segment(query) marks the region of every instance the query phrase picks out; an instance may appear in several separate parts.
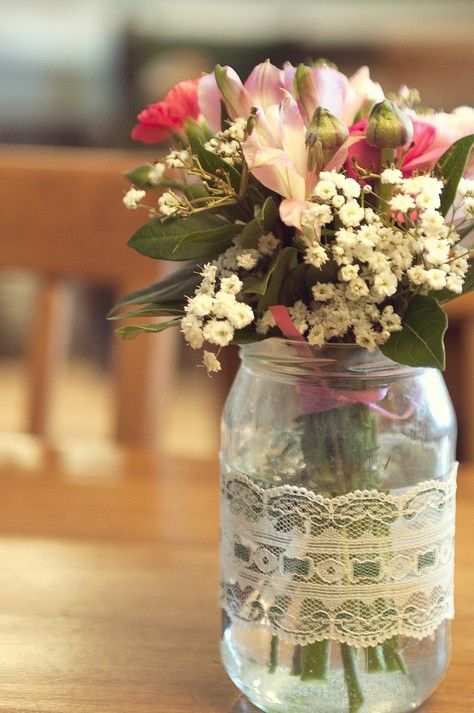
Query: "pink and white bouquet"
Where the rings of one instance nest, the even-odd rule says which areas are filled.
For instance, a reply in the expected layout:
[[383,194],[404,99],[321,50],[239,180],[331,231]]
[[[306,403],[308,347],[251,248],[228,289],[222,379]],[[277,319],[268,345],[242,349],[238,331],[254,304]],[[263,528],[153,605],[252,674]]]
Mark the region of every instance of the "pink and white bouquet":
[[150,220],[129,239],[130,247],[151,258],[185,263],[164,280],[127,296],[117,306],[133,308],[112,317],[168,317],[165,321],[122,326],[117,332],[124,338],[177,326],[191,348],[204,349],[203,361],[209,372],[220,370],[218,354],[221,347],[276,336],[305,339],[311,347],[341,342],[379,350],[395,361],[415,366],[444,367],[443,337],[448,321],[441,305],[474,287],[469,235],[474,225],[474,171],[470,159],[474,138],[474,110],[463,106],[449,114],[422,107],[418,93],[405,87],[389,99],[363,66],[350,79],[326,62],[278,68],[267,61],[255,67],[244,84],[232,68],[217,66],[213,73],[176,85],[162,101],[143,110],[131,136],[150,145],[173,137],[177,146],[161,159],[127,173],[132,185],[122,200],[128,209],[144,208]]

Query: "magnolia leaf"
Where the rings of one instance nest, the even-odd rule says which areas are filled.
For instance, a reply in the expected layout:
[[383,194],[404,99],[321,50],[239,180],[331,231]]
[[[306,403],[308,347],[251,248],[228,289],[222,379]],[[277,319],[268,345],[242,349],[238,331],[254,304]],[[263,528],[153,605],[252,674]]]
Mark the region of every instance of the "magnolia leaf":
[[135,310],[118,314],[111,314],[106,317],[110,320],[116,320],[140,317],[165,316],[184,316],[184,309],[182,305],[177,305],[173,306],[169,305],[163,305],[151,303],[150,304]]
[[163,223],[158,219],[154,219],[140,228],[127,243],[138,252],[154,259],[177,261],[212,258],[216,256],[227,249],[232,244],[232,239],[240,230],[240,226],[227,223],[217,216],[207,212],[198,214],[192,214],[186,218],[178,218],[169,220]]
[[440,212],[444,215],[446,215],[455,198],[459,182],[465,171],[472,150],[474,146],[474,133],[455,142],[439,159],[435,167],[435,173],[445,180],[445,184],[441,194],[441,203]]
[[125,340],[133,339],[140,334],[148,332],[153,333],[161,332],[170,327],[176,327],[180,325],[180,319],[176,319],[163,322],[140,325],[125,325],[114,331],[116,335]]
[[[465,294],[474,290],[474,263],[472,259],[469,260],[469,266],[464,281],[461,294]],[[460,296],[458,293],[454,293],[447,289],[441,289],[443,290],[434,291],[430,293],[432,297],[436,299],[441,304],[446,303]]]
[[109,316],[115,313],[119,308],[136,304],[146,304],[152,302],[167,305],[184,301],[184,297],[193,293],[201,278],[199,274],[200,267],[197,263],[193,262],[182,266],[175,270],[167,277],[162,280],[144,288],[131,292],[124,296],[110,312]]
[[380,347],[382,353],[393,361],[415,367],[431,367],[445,370],[445,352],[443,339],[447,326],[447,317],[435,298],[428,296],[418,295],[412,298],[402,320],[402,330],[391,334],[387,342]]
[[260,313],[266,310],[269,306],[280,302],[280,291],[284,280],[289,271],[296,267],[298,254],[296,249],[292,247],[285,247],[277,256],[274,267],[269,277],[268,285],[257,306],[257,311]]
[[195,121],[188,119],[185,123],[185,131],[191,146],[192,153],[197,157],[204,171],[218,175],[227,174],[234,190],[238,193],[240,189],[241,175],[239,171],[231,164],[219,156],[208,150],[204,146],[201,128]]

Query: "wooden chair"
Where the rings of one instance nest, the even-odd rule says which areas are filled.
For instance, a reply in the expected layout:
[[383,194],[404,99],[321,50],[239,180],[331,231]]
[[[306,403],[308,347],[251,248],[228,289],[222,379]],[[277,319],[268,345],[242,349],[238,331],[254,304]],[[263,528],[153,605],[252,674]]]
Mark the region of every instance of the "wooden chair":
[[447,365],[446,380],[453,399],[458,419],[460,455],[463,461],[474,463],[474,293],[469,293],[445,305],[450,325],[447,336]]
[[[127,239],[146,217],[143,211],[128,211],[121,205],[121,197],[128,184],[121,174],[125,170],[147,161],[139,153],[125,151],[38,147],[0,146],[0,268],[18,268],[30,271],[41,277],[41,286],[34,317],[29,350],[29,432],[43,436],[48,434],[48,410],[52,380],[59,360],[63,357],[68,338],[70,299],[69,281],[79,279],[97,285],[111,286],[117,296],[159,279],[163,267],[156,262],[140,256],[126,246]],[[164,414],[165,400],[173,357],[174,334],[149,334],[127,342],[114,338],[113,373],[115,405],[115,433],[118,441],[132,444],[155,444]]]

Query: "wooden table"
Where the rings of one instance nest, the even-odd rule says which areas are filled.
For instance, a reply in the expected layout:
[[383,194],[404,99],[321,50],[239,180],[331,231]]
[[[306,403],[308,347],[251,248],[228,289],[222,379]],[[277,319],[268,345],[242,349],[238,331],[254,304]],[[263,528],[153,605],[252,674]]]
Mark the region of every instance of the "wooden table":
[[[119,454],[102,450],[89,456],[79,447],[74,452],[44,453],[38,448],[18,465],[12,454],[0,452],[0,484],[0,712],[9,713],[245,713],[255,711],[226,678],[218,659],[217,569],[218,511],[217,467],[215,463],[175,460],[137,451]],[[457,617],[455,621],[453,662],[445,681],[423,709],[427,713],[465,713],[474,711],[474,553],[472,548],[474,521],[474,469],[462,468],[460,479],[457,561]]]

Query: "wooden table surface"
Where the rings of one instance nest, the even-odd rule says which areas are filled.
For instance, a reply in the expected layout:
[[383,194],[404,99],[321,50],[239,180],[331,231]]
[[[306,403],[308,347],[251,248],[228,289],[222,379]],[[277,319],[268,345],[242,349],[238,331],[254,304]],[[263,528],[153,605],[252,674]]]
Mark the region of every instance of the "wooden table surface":
[[[0,447],[0,711],[7,713],[248,713],[256,711],[229,682],[220,665],[218,649],[219,631],[217,601],[218,482],[216,463],[170,459],[146,452],[100,451],[88,455],[80,446],[71,452],[44,453],[37,447],[20,458]],[[473,713],[474,704],[474,468],[461,468],[458,507],[456,618],[454,624],[453,661],[447,677],[423,710],[427,713]]]

